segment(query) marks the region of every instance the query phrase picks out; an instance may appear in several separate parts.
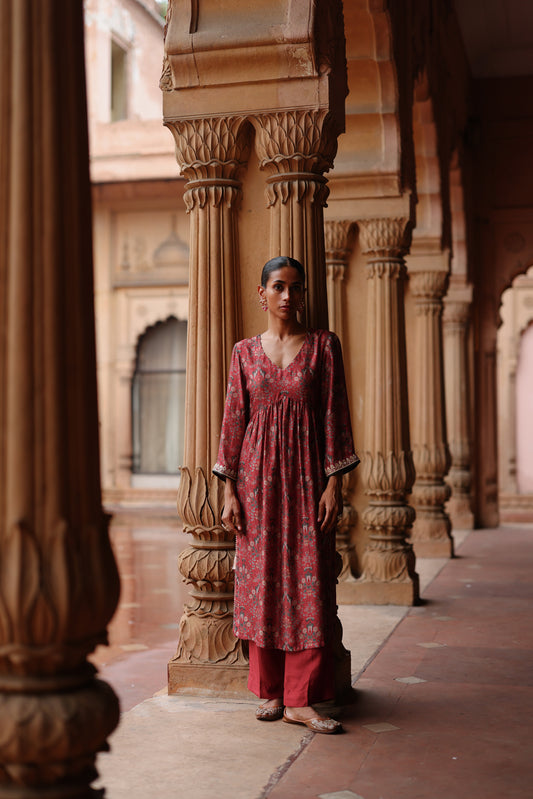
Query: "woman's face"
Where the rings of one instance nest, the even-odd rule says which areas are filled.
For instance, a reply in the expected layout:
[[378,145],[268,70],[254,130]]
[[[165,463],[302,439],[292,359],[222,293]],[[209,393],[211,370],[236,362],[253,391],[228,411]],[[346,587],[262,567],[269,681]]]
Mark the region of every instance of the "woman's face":
[[270,313],[284,319],[295,317],[297,312],[301,309],[305,291],[302,279],[298,271],[293,266],[284,266],[270,274],[266,288],[258,287],[262,298],[266,299],[268,309]]

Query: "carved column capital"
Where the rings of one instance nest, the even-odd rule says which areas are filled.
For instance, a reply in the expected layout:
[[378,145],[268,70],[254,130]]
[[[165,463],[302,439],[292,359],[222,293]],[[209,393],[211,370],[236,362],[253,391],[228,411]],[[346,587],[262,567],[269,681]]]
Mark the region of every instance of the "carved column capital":
[[219,178],[233,178],[236,172],[246,164],[249,148],[249,139],[243,129],[245,118],[241,116],[214,116],[205,118],[173,120],[166,119],[165,124],[171,131],[175,141],[176,157],[184,175],[190,180],[214,177]]
[[351,250],[350,244],[350,236],[352,229],[352,222],[348,220],[326,220],[324,225],[325,235],[325,245],[326,257],[328,262],[337,261],[346,265]]
[[410,280],[411,290],[413,294],[417,299],[442,300],[448,283],[448,273],[445,271],[426,270],[428,271],[410,271]]
[[307,173],[319,175],[332,168],[337,148],[337,131],[332,123],[331,115],[327,109],[294,109],[255,116],[253,121],[256,128],[255,146],[260,162],[260,168],[267,170],[270,174]]
[[410,244],[412,224],[408,218],[401,217],[361,219],[357,221],[362,252],[370,258],[379,257],[402,257],[407,253]]
[[471,302],[448,300],[447,297],[444,301],[443,323],[447,326],[456,326],[460,328],[467,326],[470,320],[471,308]]
[[306,108],[255,115],[251,120],[256,130],[255,145],[261,168],[267,173],[266,186],[267,207],[272,209],[270,255],[289,255],[300,261],[306,269],[307,284],[305,322],[314,328],[326,328],[328,324],[324,245],[324,228],[323,211],[329,191],[324,173],[332,167],[337,147],[338,127],[328,109]]
[[188,179],[184,198],[188,214],[197,205],[202,209],[206,204],[216,207],[222,204],[229,206],[235,203],[240,195],[241,184],[239,179],[239,173],[245,166],[248,158],[250,145],[249,128],[244,125],[245,120],[242,116],[234,117],[214,117],[164,121],[174,136],[176,157],[182,172]]
[[445,271],[424,270],[426,271],[411,271],[409,277],[411,291],[415,299],[415,306],[417,315],[429,314],[442,315],[443,306],[442,299],[446,290],[448,282],[448,273]]

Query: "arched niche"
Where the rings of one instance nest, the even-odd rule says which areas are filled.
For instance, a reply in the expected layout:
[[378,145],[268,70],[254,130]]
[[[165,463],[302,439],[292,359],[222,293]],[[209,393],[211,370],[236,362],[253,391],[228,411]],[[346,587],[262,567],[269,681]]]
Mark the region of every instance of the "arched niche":
[[132,485],[145,486],[150,482],[160,484],[167,481],[169,476],[177,477],[183,456],[183,438],[185,393],[187,323],[172,316],[149,327],[138,339],[131,388],[132,450]]
[[524,273],[516,277],[509,288],[502,293],[499,313],[501,321],[497,334],[498,423],[500,503],[503,512],[508,514],[519,511],[524,504],[523,495],[531,495],[531,509],[533,509],[533,463],[531,454],[533,450],[533,428],[531,424],[531,397],[533,393],[533,265]]

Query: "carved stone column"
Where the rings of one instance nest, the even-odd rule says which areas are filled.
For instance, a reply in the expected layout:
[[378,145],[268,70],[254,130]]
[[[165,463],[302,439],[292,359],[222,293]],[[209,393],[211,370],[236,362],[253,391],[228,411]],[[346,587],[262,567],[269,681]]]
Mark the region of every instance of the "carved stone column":
[[184,463],[178,497],[178,511],[193,542],[179,557],[179,567],[185,581],[193,587],[180,624],[178,649],[175,657],[169,664],[169,693],[185,692],[191,689],[235,696],[246,692],[247,661],[240,642],[234,637],[232,629],[234,540],[221,526],[223,483],[210,472],[216,460],[232,345],[240,338],[239,301],[236,293],[239,282],[236,276],[237,245],[236,228],[236,207],[240,194],[239,170],[246,163],[248,152],[247,130],[241,117],[164,121],[174,135],[178,162],[187,181],[185,201],[190,218],[190,268]]
[[296,258],[304,265],[307,274],[306,319],[310,328],[328,328],[323,210],[329,190],[323,173],[331,168],[336,150],[338,133],[327,110],[309,110],[303,109],[257,116],[253,121],[256,128],[256,145],[261,168],[267,171],[267,203],[272,210],[270,256],[287,255]]
[[[327,279],[328,308],[329,322],[330,329],[338,335],[342,342],[344,326],[343,309],[343,282],[350,254],[349,239],[352,226],[352,222],[345,220],[326,220],[325,225],[325,244]],[[338,582],[356,582],[352,570],[352,565],[354,554],[354,545],[352,541],[352,534],[357,522],[357,512],[350,502],[355,471],[344,475],[342,488],[343,498],[343,509],[336,531],[336,548],[342,559],[342,567],[338,577]]]
[[416,519],[412,527],[411,540],[418,557],[448,557],[453,555],[453,540],[450,534],[452,524],[443,506],[452,492],[444,479],[450,466],[450,455],[447,442],[444,391],[444,374],[442,332],[442,300],[447,285],[448,275],[446,271],[410,271],[411,290],[415,300],[416,326],[416,378],[412,427],[413,455],[416,473],[412,496],[412,501],[416,511]]
[[516,380],[518,360],[516,355],[509,360],[508,385],[508,438],[507,461],[505,465],[506,471],[506,480],[508,484],[507,493],[518,494],[517,467],[517,431],[516,414],[517,407]]
[[83,15],[81,2],[19,0],[0,6],[0,231],[0,423],[0,797],[86,798],[103,795],[90,787],[96,776],[96,754],[107,747],[106,739],[119,721],[118,699],[108,685],[97,679],[87,657],[96,646],[107,642],[106,627],[118,602],[119,584],[100,495],[91,241],[91,204],[85,96]]
[[325,225],[325,242],[326,264],[328,305],[329,328],[337,334],[342,341],[344,327],[343,308],[343,283],[350,254],[349,239],[352,223],[346,220],[326,220]]
[[458,295],[450,291],[444,301],[443,329],[444,339],[446,406],[448,435],[451,458],[451,465],[447,480],[451,490],[451,496],[446,507],[454,529],[473,529],[474,519],[471,504],[471,443],[470,420],[470,381],[468,351],[468,333],[471,304],[471,288],[465,286],[466,293]]
[[363,572],[357,585],[357,598],[359,603],[390,604],[413,604],[419,599],[419,580],[415,568],[415,557],[411,546],[406,540],[416,514],[407,501],[407,495],[411,490],[415,475],[410,446],[407,385],[404,304],[404,284],[406,269],[403,257],[409,246],[409,221],[404,218],[366,219],[358,223],[362,250],[367,258],[368,293],[364,455],[361,466],[369,504],[362,515],[368,541],[363,557]]

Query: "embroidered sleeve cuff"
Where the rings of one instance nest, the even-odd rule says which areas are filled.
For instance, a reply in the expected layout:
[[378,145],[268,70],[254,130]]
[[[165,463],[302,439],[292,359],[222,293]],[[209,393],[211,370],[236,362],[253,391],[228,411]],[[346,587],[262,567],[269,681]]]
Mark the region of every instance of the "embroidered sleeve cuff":
[[237,472],[217,462],[213,467],[212,472],[216,475],[223,478],[223,479],[228,478],[234,481],[238,480],[237,479]]
[[335,462],[325,469],[326,476],[330,476],[336,473],[341,472],[345,472],[349,471],[357,466],[360,462],[359,457],[354,453],[350,456],[342,460]]

